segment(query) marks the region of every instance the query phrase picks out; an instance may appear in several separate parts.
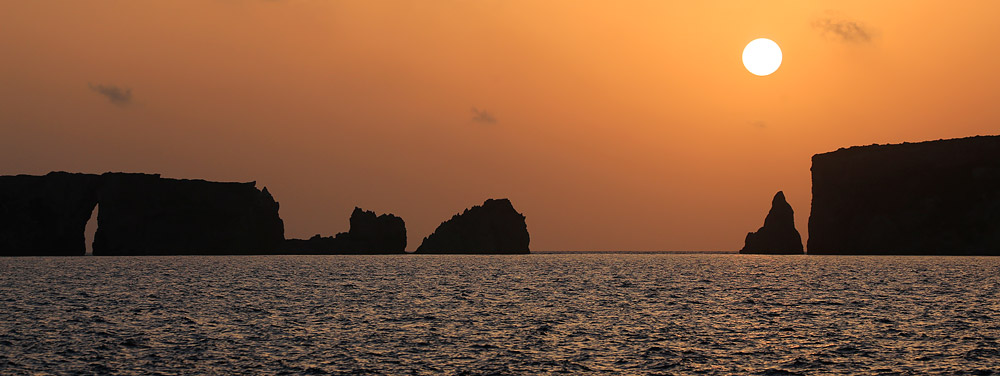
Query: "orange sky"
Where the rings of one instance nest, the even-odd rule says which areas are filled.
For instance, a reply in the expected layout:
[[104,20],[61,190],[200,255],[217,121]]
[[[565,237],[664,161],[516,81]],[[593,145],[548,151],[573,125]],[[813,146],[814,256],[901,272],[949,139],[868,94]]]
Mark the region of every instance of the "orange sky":
[[[382,1],[266,0],[0,0],[0,174],[43,174],[51,170],[158,172],[168,177],[259,182],[279,199],[288,237],[344,232],[353,206],[400,215],[406,220],[411,250],[444,219],[489,197],[508,197],[527,218],[533,250],[736,250],[761,225],[774,193],[783,189],[796,212],[797,228],[805,236],[810,198],[810,156],[844,146],[1000,134],[1000,25],[995,20],[1000,2],[935,2],[740,2],[445,0]],[[741,66],[742,47],[759,36],[775,40],[785,53],[781,68],[772,76],[755,77]],[[132,97],[115,102],[95,90],[98,85],[131,90]],[[495,122],[476,120],[473,108],[490,113]]]

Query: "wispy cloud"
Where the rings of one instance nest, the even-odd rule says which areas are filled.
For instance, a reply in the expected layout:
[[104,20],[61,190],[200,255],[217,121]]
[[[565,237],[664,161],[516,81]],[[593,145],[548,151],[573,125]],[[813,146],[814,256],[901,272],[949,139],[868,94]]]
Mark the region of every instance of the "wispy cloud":
[[874,31],[871,27],[858,21],[851,20],[836,16],[833,12],[828,12],[826,16],[818,18],[813,21],[812,26],[826,36],[835,38],[845,42],[856,43],[867,43],[872,41]]
[[495,124],[497,121],[496,117],[491,113],[485,110],[481,110],[474,107],[472,108],[473,116],[472,121],[485,124]]
[[87,84],[90,90],[105,97],[114,104],[121,106],[125,106],[131,103],[132,99],[132,90],[129,88],[122,88],[114,85],[92,84]]
[[765,121],[759,120],[755,121],[753,121],[749,123],[750,125],[754,127],[764,129],[762,128],[767,128],[768,124]]

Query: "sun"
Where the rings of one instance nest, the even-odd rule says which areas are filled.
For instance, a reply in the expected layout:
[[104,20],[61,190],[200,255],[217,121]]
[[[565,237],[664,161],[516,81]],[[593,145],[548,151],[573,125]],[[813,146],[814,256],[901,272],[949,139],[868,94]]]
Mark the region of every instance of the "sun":
[[759,38],[752,41],[744,48],[742,57],[743,63],[748,71],[758,76],[765,76],[774,73],[780,66],[782,59],[782,53],[778,44],[771,40],[766,38]]

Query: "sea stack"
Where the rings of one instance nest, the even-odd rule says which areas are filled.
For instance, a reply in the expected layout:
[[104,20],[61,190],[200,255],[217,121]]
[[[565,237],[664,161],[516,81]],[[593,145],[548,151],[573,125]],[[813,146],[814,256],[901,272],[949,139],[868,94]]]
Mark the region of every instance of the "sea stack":
[[1000,136],[979,136],[966,138],[901,144],[858,146],[816,155],[812,158],[812,203],[809,221],[808,254],[962,255],[1000,255]]
[[747,234],[744,247],[738,252],[744,254],[803,254],[803,245],[800,235],[794,226],[794,213],[792,207],[788,204],[782,191],[778,191],[772,201],[772,206],[764,221],[764,225],[755,232],[751,232]]
[[402,218],[389,214],[378,215],[372,211],[367,211],[356,207],[350,217],[350,227],[348,232],[339,233],[332,237],[323,237],[318,234],[307,240],[297,239],[287,239],[283,246],[284,253],[301,254],[400,254],[404,253],[407,242],[405,224]]
[[524,215],[516,211],[508,199],[488,199],[480,206],[472,207],[444,222],[429,236],[425,238],[415,253],[440,254],[529,254],[529,238]]

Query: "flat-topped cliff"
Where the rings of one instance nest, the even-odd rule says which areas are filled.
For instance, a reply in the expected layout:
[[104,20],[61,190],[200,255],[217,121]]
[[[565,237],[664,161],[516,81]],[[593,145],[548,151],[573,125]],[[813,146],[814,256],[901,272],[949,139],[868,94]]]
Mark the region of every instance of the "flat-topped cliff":
[[191,254],[260,254],[273,253],[283,240],[284,230],[283,223],[278,214],[279,205],[266,189],[258,190],[253,182],[244,183],[212,182],[201,180],[168,179],[149,174],[108,173],[100,177],[98,226],[94,242],[94,255],[168,255]]
[[807,249],[809,254],[905,254],[928,255],[1000,255],[1000,136],[980,136],[967,138],[887,145],[859,146],[816,155],[812,159],[812,202]]
[[472,207],[444,222],[430,235],[423,240],[415,253],[476,254],[525,254],[530,253],[528,246],[530,240],[524,216],[516,211],[508,199],[488,199],[480,206]]
[[278,213],[279,205],[266,189],[258,190],[253,183],[224,183],[199,180],[166,179],[154,174],[107,173],[102,175],[53,172],[43,176],[0,176],[0,256],[84,255],[86,251],[84,231],[95,207],[99,205],[98,227],[94,243],[94,255],[252,254],[273,253],[283,240],[284,228]]

